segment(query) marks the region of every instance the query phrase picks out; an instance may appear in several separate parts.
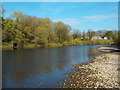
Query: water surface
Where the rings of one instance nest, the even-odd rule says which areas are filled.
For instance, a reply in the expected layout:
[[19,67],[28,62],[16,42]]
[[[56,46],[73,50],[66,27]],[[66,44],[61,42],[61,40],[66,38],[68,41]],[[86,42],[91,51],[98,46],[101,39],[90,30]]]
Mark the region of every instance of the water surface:
[[2,51],[3,69],[3,88],[53,88],[57,87],[57,85],[65,79],[67,78],[67,74],[66,76],[65,72],[72,70],[70,69],[71,65],[78,64],[84,62],[90,62],[91,59],[96,55],[100,54],[102,52],[99,52],[94,48],[102,45],[85,45],[83,46],[75,46],[69,47],[51,48],[38,48],[28,49],[10,50],[4,50]]

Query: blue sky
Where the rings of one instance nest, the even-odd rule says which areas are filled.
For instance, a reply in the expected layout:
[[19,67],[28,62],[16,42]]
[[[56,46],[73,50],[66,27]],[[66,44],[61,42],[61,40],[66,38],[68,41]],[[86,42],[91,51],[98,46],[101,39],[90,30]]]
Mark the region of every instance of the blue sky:
[[7,17],[15,11],[19,11],[24,13],[25,14],[38,17],[41,18],[45,18],[47,17],[51,19],[56,22],[56,21],[60,21],[64,22],[64,23],[69,25],[74,29],[78,29],[82,31],[87,31],[88,29],[99,30],[113,30],[118,29],[118,3],[116,2],[4,2],[3,5],[3,7],[6,11],[4,15],[6,17]]
[[66,0],[1,0],[4,2],[119,2],[119,0],[68,0],[70,1]]

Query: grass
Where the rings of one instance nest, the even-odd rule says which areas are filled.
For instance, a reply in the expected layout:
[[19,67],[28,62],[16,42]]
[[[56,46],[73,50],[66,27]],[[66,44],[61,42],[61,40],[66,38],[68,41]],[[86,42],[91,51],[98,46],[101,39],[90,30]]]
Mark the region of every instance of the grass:
[[[69,46],[73,46],[86,45],[101,45],[105,44],[103,45],[108,44],[106,45],[111,44],[113,44],[113,41],[111,40],[95,39],[91,40],[81,40],[77,38],[78,39],[69,40],[71,41],[66,41],[62,43],[49,43],[44,46],[47,47],[56,47]],[[22,44],[19,44],[17,45],[22,46],[23,45],[25,47],[30,47],[41,46],[43,45],[32,43],[26,43]],[[4,42],[3,44],[2,42],[2,47],[12,47],[12,43],[10,43]]]
[[70,45],[74,46],[79,45],[96,45],[109,44],[113,44],[113,41],[111,40],[102,40],[98,39],[90,40],[86,40],[74,39],[76,40],[72,40],[68,42],[64,42],[63,45]]
[[2,47],[11,47],[12,45],[12,43],[10,43],[4,42],[3,44],[2,42]]

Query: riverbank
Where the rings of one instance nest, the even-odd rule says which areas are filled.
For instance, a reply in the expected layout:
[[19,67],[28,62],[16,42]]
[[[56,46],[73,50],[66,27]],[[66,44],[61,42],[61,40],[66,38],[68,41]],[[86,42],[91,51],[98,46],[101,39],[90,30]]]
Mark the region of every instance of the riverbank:
[[[104,46],[106,47],[101,47],[97,48],[99,51],[110,52],[108,53],[101,54],[97,56],[92,60],[91,61],[90,63],[83,63],[75,65],[73,66],[77,69],[76,70],[75,72],[71,72],[69,73],[70,77],[64,81],[68,81],[67,82],[63,83],[62,87],[65,88],[120,88],[119,81],[119,75],[120,71],[117,70],[119,70],[119,66],[118,66],[119,64],[118,59],[120,56],[120,52],[118,52],[118,48],[117,48],[114,46]],[[67,83],[69,81],[71,83]]]
[[[20,47],[25,48],[30,48],[43,47],[60,47],[73,46],[87,45],[101,45],[108,44],[106,45],[114,43],[110,40],[96,40],[98,39],[90,40],[82,40],[74,39],[76,40],[72,40],[68,42],[60,43],[49,43],[45,45],[43,45],[32,43],[24,44],[22,47],[19,43],[18,46],[18,48],[22,48]],[[5,49],[11,49],[12,45],[12,43],[2,43],[2,47],[1,45],[0,48]]]

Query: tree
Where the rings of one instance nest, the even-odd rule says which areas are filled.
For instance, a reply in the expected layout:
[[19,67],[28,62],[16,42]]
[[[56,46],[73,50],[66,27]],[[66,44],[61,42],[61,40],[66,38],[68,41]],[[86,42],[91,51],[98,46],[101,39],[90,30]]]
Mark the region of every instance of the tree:
[[57,37],[57,42],[63,43],[64,41],[68,41],[69,39],[69,31],[71,30],[70,26],[66,25],[65,24],[61,22],[57,22],[55,25],[55,30]]
[[86,39],[86,35],[85,32],[82,32],[82,39],[85,40]]
[[112,38],[115,44],[119,46],[120,49],[120,31],[114,31],[113,34],[113,38]]
[[3,21],[3,25],[2,29],[3,27],[2,36],[2,41],[6,42],[10,42],[14,39],[16,34],[15,31],[15,25],[12,20],[8,19],[6,20]]
[[95,32],[96,36],[103,37],[104,37],[107,31],[105,30],[99,30]]
[[51,20],[47,18],[43,18],[45,19],[40,19],[39,24],[39,25],[35,30],[35,35],[34,36],[36,43],[41,43],[39,44],[46,45],[48,43],[49,33]]
[[105,35],[107,38],[108,39],[112,39],[113,35],[113,31],[107,31]]
[[94,35],[95,37],[95,32],[91,30],[88,30],[87,35],[87,36],[90,41],[93,37]]
[[35,38],[34,38],[36,43],[39,43],[43,45],[46,45],[48,41],[47,38],[48,38],[47,35],[48,31],[47,33],[47,28],[39,26],[35,31]]
[[81,35],[81,34],[79,30],[74,30],[73,37],[73,39],[79,38],[80,40],[82,36]]
[[48,43],[55,43],[57,39],[56,40],[57,36],[55,30],[55,23],[54,23],[51,21],[48,32]]
[[14,13],[10,15],[11,18],[16,20],[20,22],[22,20],[26,17],[26,15],[20,12],[16,11]]

